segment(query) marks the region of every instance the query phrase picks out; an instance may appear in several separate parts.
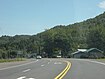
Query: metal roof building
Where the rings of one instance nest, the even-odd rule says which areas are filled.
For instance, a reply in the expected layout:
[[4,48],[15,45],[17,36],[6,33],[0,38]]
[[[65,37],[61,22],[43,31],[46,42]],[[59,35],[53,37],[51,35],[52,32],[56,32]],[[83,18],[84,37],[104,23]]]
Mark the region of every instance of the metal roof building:
[[104,57],[103,53],[104,52],[96,48],[92,48],[90,49],[86,50],[88,49],[78,49],[78,51],[71,54],[73,58],[93,58],[91,59],[98,58],[103,58]]

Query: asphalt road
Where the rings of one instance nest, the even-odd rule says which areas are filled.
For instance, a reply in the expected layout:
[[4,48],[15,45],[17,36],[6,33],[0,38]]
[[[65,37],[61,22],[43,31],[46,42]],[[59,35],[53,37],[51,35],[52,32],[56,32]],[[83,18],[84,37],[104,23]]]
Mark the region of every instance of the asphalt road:
[[67,74],[64,78],[65,79],[105,79],[105,63],[100,62],[95,60],[79,59],[68,59],[68,62],[69,60],[72,64],[72,67],[71,68]]
[[[102,63],[98,61],[98,62],[94,60],[74,59],[45,59],[37,60],[36,59],[29,61],[29,62],[17,64],[18,65],[8,66],[7,64],[7,68],[5,65],[5,67],[0,67],[0,79],[53,79],[65,69],[66,66],[67,68],[67,63],[64,62],[65,60],[71,62],[72,64],[71,68],[70,69],[64,77],[63,79],[105,79],[105,63]],[[1,66],[1,63],[0,65]]]
[[62,73],[62,70],[66,67],[66,63],[58,60],[52,59],[40,59],[42,60],[38,59],[40,60],[33,60],[29,62],[22,64],[19,65],[19,64],[15,66],[11,66],[3,68],[0,69],[0,79],[54,79],[61,71]]

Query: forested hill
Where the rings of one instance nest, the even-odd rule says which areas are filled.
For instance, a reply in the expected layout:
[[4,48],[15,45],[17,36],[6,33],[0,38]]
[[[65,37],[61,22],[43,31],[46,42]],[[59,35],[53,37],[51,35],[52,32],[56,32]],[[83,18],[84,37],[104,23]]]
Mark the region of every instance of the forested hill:
[[28,53],[35,53],[50,57],[55,56],[61,53],[61,55],[65,57],[71,55],[69,54],[75,51],[79,48],[97,48],[105,52],[105,13],[104,13],[100,15],[82,22],[71,24],[66,26],[64,25],[59,25],[54,27],[50,29],[48,29],[43,32],[36,35],[30,36],[19,35],[17,36],[12,37],[8,36],[4,36],[0,37],[0,52],[1,54],[4,53],[6,54],[15,52],[16,54],[18,50],[25,54]]

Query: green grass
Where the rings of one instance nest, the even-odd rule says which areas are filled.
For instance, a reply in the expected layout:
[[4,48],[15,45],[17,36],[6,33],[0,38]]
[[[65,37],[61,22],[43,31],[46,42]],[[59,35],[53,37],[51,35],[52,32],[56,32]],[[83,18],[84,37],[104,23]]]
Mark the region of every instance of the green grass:
[[97,61],[101,61],[105,62],[105,58],[100,58],[102,59],[96,59]]
[[0,59],[0,63],[8,62],[12,62],[21,61],[25,61],[27,59],[23,58],[16,58],[14,59]]
[[105,60],[105,58],[100,58],[102,59],[96,59],[99,60]]

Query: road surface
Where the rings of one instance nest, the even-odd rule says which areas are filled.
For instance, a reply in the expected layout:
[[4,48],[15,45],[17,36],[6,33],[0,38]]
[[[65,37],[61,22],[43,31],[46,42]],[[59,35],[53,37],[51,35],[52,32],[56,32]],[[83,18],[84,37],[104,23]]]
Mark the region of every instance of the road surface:
[[33,60],[29,62],[22,64],[19,65],[19,64],[15,66],[11,66],[2,68],[0,70],[0,79],[54,79],[61,71],[62,73],[62,70],[66,67],[66,63],[58,60],[50,59],[40,59],[38,60]]
[[62,71],[64,71],[67,66],[67,62],[64,61],[67,61],[72,63],[72,64],[70,67],[69,65],[70,69],[68,69],[67,74],[66,72],[63,78],[60,79],[104,79],[105,79],[105,63],[98,62],[94,60],[74,59],[41,59],[37,60],[35,59],[30,61],[29,62],[12,65],[10,65],[6,67],[6,64],[3,68],[3,65],[0,64],[0,79],[59,79],[61,78],[57,78],[58,75],[62,73]]
[[79,59],[69,59],[68,62],[69,60],[72,64],[72,66],[70,70],[64,78],[65,79],[105,79],[105,63],[100,62],[95,60]]

